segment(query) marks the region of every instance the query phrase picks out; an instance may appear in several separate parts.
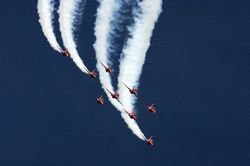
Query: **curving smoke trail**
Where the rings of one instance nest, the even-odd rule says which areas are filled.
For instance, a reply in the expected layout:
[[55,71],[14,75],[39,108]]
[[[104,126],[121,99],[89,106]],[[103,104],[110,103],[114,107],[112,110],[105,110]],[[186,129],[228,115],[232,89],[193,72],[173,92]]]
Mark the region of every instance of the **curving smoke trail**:
[[76,29],[75,25],[78,21],[79,23],[79,16],[81,16],[82,12],[80,9],[85,7],[84,6],[84,5],[80,8],[79,5],[82,4],[82,0],[60,0],[59,11],[58,9],[59,15],[59,22],[62,38],[65,48],[69,51],[70,55],[70,56],[81,71],[87,74],[88,74],[89,71],[81,59],[77,51],[76,46],[77,48],[74,38],[74,32]]
[[[97,16],[95,26],[95,32],[96,40],[94,44],[94,48],[96,52],[96,57],[97,61],[100,61],[106,65],[111,63],[110,59],[109,52],[113,52],[112,51],[108,49],[111,49],[111,39],[110,34],[112,34],[112,32],[110,32],[111,28],[110,29],[112,18],[116,17],[114,15],[116,11],[120,9],[121,5],[121,1],[113,0],[99,0],[100,4],[99,8],[97,10]],[[111,78],[109,74],[105,71],[99,62],[97,64],[97,68],[99,72],[100,81],[104,90],[108,97],[110,102],[113,104],[116,109],[120,111],[124,120],[127,124],[128,126],[137,137],[143,140],[145,140],[145,136],[144,135],[135,121],[129,118],[129,117],[125,112],[124,114],[123,108],[120,103],[112,98],[106,88],[112,92],[115,90],[112,86]]]
[[137,99],[132,95],[130,94],[126,87],[124,87],[123,82],[132,87],[138,87],[139,83],[139,79],[141,74],[143,65],[145,61],[146,53],[150,45],[150,40],[155,25],[162,10],[162,0],[144,0],[138,3],[139,8],[134,11],[135,18],[135,22],[133,26],[129,28],[129,33],[131,37],[128,38],[126,45],[123,49],[122,53],[123,57],[120,64],[120,72],[118,78],[118,88],[119,88],[118,92],[120,95],[120,100],[123,104],[127,110],[134,110],[134,105]]
[[53,18],[54,4],[54,0],[38,0],[37,9],[38,9],[39,19],[40,24],[42,28],[42,30],[49,43],[53,49],[59,52],[61,52],[61,48],[58,43],[56,39],[55,35],[53,31]]

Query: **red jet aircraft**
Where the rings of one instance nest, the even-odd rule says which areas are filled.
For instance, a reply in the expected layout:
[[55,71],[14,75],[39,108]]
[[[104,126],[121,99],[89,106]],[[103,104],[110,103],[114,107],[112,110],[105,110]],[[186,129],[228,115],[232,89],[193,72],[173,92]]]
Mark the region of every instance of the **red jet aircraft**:
[[114,100],[115,99],[118,100],[119,94],[117,92],[113,92],[113,93],[107,89],[106,89],[110,94]]
[[112,69],[113,70],[111,65],[107,67],[100,61],[101,65],[104,67],[106,72],[111,73],[112,73]]
[[90,77],[95,79],[97,76],[97,72],[94,70],[91,72],[88,71],[88,73]]
[[151,106],[147,106],[148,111],[152,113],[156,113],[157,110],[155,106],[154,108],[154,104],[149,105]]
[[70,56],[69,51],[65,49],[66,50],[62,50],[63,56],[68,57]]
[[137,118],[136,113],[134,112],[129,113],[128,111],[124,110],[128,115],[130,118],[136,120]]
[[96,102],[101,105],[105,104],[104,103],[104,99],[103,96],[100,96],[100,97],[96,99]]
[[137,93],[138,95],[138,90],[135,88],[130,88],[124,83],[123,83],[129,90],[130,93],[136,95],[134,96],[138,96]]
[[152,135],[149,139],[146,139],[147,144],[151,146],[155,145],[154,144],[154,140],[152,139]]
[[68,57],[70,56],[69,51],[66,49],[62,50],[59,46],[58,49],[60,50],[63,55],[63,56]]

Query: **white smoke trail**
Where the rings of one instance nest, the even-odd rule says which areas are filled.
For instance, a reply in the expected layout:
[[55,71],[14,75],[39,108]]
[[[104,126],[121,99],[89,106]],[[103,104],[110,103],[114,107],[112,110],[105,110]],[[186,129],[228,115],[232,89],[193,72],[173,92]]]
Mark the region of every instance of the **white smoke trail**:
[[118,92],[120,95],[120,100],[123,104],[127,110],[134,110],[134,105],[136,101],[135,97],[129,93],[128,89],[123,85],[123,82],[131,87],[138,87],[139,81],[146,55],[146,53],[150,45],[150,40],[155,25],[162,10],[161,5],[162,7],[162,0],[144,0],[139,3],[139,8],[135,12],[135,24],[130,29],[130,37],[127,41],[126,45],[122,52],[124,56],[121,60],[120,67],[120,72],[118,78],[118,88],[119,88]]
[[[95,26],[95,32],[96,40],[94,44],[94,46],[96,53],[96,57],[97,61],[100,61],[106,65],[110,63],[108,51],[111,42],[109,36],[111,28],[110,27],[111,21],[114,16],[115,11],[119,9],[121,4],[121,1],[113,0],[99,0],[100,4],[99,8],[97,10],[97,16]],[[97,64],[97,69],[99,72],[100,81],[104,90],[106,93],[108,97],[110,102],[113,104],[116,109],[120,111],[124,120],[127,124],[128,126],[137,137],[143,140],[145,139],[144,135],[135,121],[129,118],[129,117],[125,112],[124,114],[123,108],[118,101],[114,100],[110,95],[106,88],[110,90],[112,92],[114,92],[114,88],[112,86],[110,75],[106,72],[105,71],[99,62]]]
[[[58,9],[59,15],[59,22],[62,38],[65,48],[69,51],[70,55],[70,56],[81,71],[87,74],[88,74],[89,71],[81,59],[78,53],[76,48],[76,44],[74,38],[75,23],[78,22],[79,15],[81,15],[81,11],[79,11],[79,3],[80,5],[82,1],[80,0],[60,0],[59,11]],[[81,7],[84,8],[84,6]]]
[[53,49],[59,52],[61,52],[61,49],[56,39],[55,35],[53,31],[53,16],[54,4],[54,0],[38,0],[37,8],[39,16],[39,21],[42,28],[42,30],[49,43]]

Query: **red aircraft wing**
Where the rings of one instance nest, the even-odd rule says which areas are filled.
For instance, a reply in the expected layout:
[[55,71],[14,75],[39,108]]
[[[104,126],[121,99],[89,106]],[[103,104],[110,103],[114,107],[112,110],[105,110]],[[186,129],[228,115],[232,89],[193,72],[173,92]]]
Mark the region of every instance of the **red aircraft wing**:
[[96,100],[98,104],[104,105],[102,104],[104,104],[104,100],[103,96],[99,96],[101,97],[97,98],[97,100]]
[[97,77],[97,73],[94,69],[92,72],[88,72],[89,76],[92,78],[96,78]]
[[156,113],[156,106],[155,108],[153,103],[152,105],[147,107],[149,112]]
[[106,72],[111,73],[112,73],[112,66],[106,67],[100,60],[101,65],[104,67]]
[[70,55],[68,50],[65,49],[63,52],[64,56],[68,57]]
[[147,144],[151,146],[155,145],[154,144],[154,140],[152,139],[152,135],[150,138],[146,140]]
[[117,92],[113,92],[113,93],[106,88],[106,90],[110,93],[111,97],[118,100],[119,101],[118,99],[119,95]]
[[138,90],[135,88],[131,88],[124,83],[123,83],[129,91],[130,93],[135,95],[136,96],[137,96]]
[[124,110],[128,115],[130,118],[136,120],[137,118],[137,116],[135,112],[131,112],[131,113],[124,109]]

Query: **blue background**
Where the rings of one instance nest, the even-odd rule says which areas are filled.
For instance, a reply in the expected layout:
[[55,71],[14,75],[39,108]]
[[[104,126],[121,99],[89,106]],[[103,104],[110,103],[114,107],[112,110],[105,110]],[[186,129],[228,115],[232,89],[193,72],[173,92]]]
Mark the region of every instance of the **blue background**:
[[[249,166],[249,140],[250,60],[249,56],[250,8],[250,2],[246,0],[233,1],[229,0],[164,0],[163,10],[156,27],[141,79],[139,99],[143,103],[154,102],[160,110],[156,116],[150,115],[141,104],[138,104],[139,116],[138,123],[147,136],[153,135],[156,142],[155,147],[149,147],[142,141],[136,138],[126,126],[119,114],[108,102],[103,107],[95,104],[95,97],[103,93],[97,80],[92,80],[78,70],[71,59],[65,58],[51,49],[42,32],[38,20],[36,1],[3,1],[0,13],[1,19],[0,92],[0,166],[85,166],[108,165],[180,166]],[[78,35],[78,49],[81,56],[89,68],[95,68],[95,55],[92,45],[95,40],[93,32],[97,2],[93,0],[88,0]],[[55,30],[59,37],[59,31]]]

